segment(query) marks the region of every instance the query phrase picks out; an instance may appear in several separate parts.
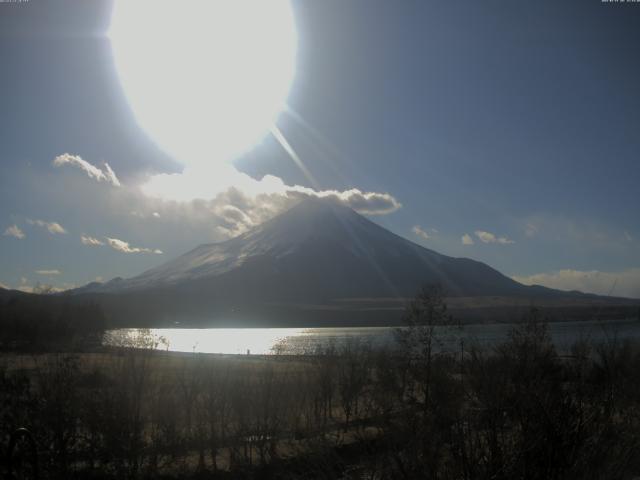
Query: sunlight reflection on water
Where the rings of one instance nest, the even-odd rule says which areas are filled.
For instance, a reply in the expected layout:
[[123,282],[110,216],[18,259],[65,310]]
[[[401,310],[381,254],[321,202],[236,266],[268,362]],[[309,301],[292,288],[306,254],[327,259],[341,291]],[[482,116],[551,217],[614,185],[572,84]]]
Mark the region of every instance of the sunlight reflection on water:
[[306,329],[294,328],[223,328],[203,329],[174,328],[170,329],[124,329],[107,332],[104,343],[113,346],[150,346],[147,342],[152,341],[156,349],[169,351],[232,354],[269,354],[274,353],[274,347],[285,344],[290,337],[302,337],[309,334]]
[[[177,352],[216,353],[223,354],[307,354],[316,352],[320,348],[325,349],[340,345],[350,340],[368,344],[374,347],[394,347],[394,327],[347,327],[343,328],[212,328],[194,329],[188,328],[122,329],[107,331],[102,344],[113,346],[144,347]],[[586,340],[596,343],[613,339],[640,340],[640,323],[632,319],[605,322],[591,321],[550,323],[549,328],[554,343],[560,351],[567,351],[576,340]],[[514,324],[484,324],[480,325],[467,325],[460,329],[442,328],[439,337],[441,342],[438,348],[458,348],[462,339],[466,345],[474,344],[489,348],[505,340]]]

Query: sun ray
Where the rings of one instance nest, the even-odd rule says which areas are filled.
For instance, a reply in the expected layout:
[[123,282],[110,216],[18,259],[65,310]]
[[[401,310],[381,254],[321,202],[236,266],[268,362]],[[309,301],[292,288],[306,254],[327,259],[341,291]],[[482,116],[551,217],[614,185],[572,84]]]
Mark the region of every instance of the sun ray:
[[271,128],[271,132],[274,137],[280,144],[294,162],[300,169],[306,178],[311,184],[314,189],[319,190],[319,185],[300,157],[287,140],[279,128],[274,124]]
[[353,164],[350,158],[342,152],[317,129],[306,120],[288,104],[284,106],[283,112],[295,120],[305,133],[307,142],[314,151],[318,153],[318,158],[324,160],[334,174],[341,180],[344,185],[353,183],[345,176],[343,171],[336,165],[336,160],[340,160],[344,163]]
[[[364,246],[354,231],[342,219],[338,217],[353,241],[355,246],[371,265],[379,276],[381,280],[385,283],[392,293],[395,298],[401,298],[395,285],[390,280],[368,250]],[[274,136],[296,164],[302,171],[305,176],[312,184],[316,190],[318,190],[317,183],[299,156],[286,139],[279,128],[273,124],[271,131]],[[298,118],[302,123],[304,120],[298,114]],[[308,126],[310,130],[313,127]]]
[[335,157],[343,159],[348,159],[348,156],[341,151],[316,128],[305,119],[294,109],[289,104],[285,104],[283,111],[300,124],[314,139],[318,143]]

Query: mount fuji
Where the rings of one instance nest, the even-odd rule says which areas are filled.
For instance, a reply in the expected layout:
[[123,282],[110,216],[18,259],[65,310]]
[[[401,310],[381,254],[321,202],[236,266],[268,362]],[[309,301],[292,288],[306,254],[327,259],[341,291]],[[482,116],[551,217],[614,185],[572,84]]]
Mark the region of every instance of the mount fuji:
[[201,245],[179,257],[130,279],[118,278],[104,284],[91,284],[76,290],[71,294],[94,297],[115,313],[127,309],[126,317],[138,315],[169,318],[183,315],[192,318],[243,318],[243,323],[262,323],[255,318],[278,318],[302,316],[319,319],[367,316],[381,322],[390,315],[397,315],[402,303],[416,294],[423,285],[440,284],[449,297],[460,298],[478,297],[519,298],[530,302],[532,298],[555,298],[561,296],[585,296],[576,292],[562,292],[538,286],[522,285],[483,263],[466,258],[449,257],[418,245],[391,232],[337,202],[320,199],[306,199],[289,210],[235,238],[219,243]]
[[94,284],[90,290],[112,293],[143,291],[153,289],[206,289],[210,295],[238,299],[249,296],[270,300],[295,299],[316,301],[358,297],[412,297],[422,285],[439,283],[450,296],[473,296],[529,294],[532,289],[518,283],[485,264],[470,259],[449,257],[420,246],[394,234],[339,203],[320,199],[306,199],[286,212],[239,236],[224,242],[202,245],[179,257],[130,279],[116,279],[103,285]]

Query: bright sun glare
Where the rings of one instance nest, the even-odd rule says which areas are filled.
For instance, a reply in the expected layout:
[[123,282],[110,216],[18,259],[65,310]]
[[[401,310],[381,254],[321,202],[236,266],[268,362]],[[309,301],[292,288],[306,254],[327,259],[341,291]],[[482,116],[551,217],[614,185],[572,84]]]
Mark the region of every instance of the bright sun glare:
[[126,95],[139,123],[164,150],[186,165],[196,167],[212,162],[228,162],[253,146],[267,134],[283,107],[293,78],[295,66],[296,34],[292,12],[288,0],[185,0],[116,0],[109,31],[116,67]]

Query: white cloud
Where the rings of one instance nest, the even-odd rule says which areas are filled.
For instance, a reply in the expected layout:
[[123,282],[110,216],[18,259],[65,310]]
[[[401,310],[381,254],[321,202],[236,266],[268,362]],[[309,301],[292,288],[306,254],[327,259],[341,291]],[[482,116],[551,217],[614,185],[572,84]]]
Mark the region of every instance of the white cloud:
[[461,238],[462,244],[465,245],[474,245],[474,241],[472,237],[469,234],[465,233]]
[[82,244],[90,246],[102,246],[106,244],[97,238],[86,235],[81,235],[81,240]]
[[503,244],[513,244],[516,242],[513,240],[509,239],[506,237],[499,237],[497,240],[498,243]]
[[640,298],[640,268],[634,268],[618,272],[584,271],[566,269],[548,273],[543,273],[526,276],[512,276],[514,280],[527,285],[535,284],[562,290],[578,290],[587,293],[635,298]]
[[9,290],[10,288],[9,286],[1,282],[0,283],[0,288]]
[[61,167],[65,165],[70,165],[81,169],[87,174],[89,178],[93,179],[99,182],[106,182],[117,187],[121,186],[120,182],[111,167],[106,162],[104,165],[104,171],[94,165],[83,159],[77,155],[72,155],[68,153],[63,154],[55,157],[52,164],[56,167]]
[[418,225],[416,225],[412,228],[412,232],[418,236],[421,237],[426,240],[429,240],[431,237],[428,232]]
[[332,198],[362,214],[371,215],[382,215],[392,213],[403,206],[393,195],[382,192],[365,192],[355,188],[343,191],[335,190],[318,190],[298,185],[291,186],[286,184],[278,177],[271,175],[265,175],[259,181],[237,170],[231,165],[221,165],[210,171],[204,171],[200,169],[186,169],[181,173],[153,175],[141,188],[142,192],[151,197],[184,202],[195,200],[211,200],[231,189],[236,189],[248,196],[271,195],[277,194],[286,197],[305,195],[323,198]]
[[481,231],[475,231],[475,235],[484,243],[492,243],[496,242],[496,238],[495,235],[489,232]]
[[39,275],[49,276],[54,275],[60,275],[62,272],[60,270],[56,269],[53,269],[49,270],[37,270],[35,273]]
[[293,187],[292,192],[298,191],[309,196],[315,196],[321,198],[331,198],[339,201],[359,213],[367,215],[384,215],[392,213],[403,207],[401,203],[391,195],[387,193],[369,192],[363,192],[358,189],[352,189],[344,191],[329,190],[321,191],[317,191],[302,187]]
[[27,223],[31,225],[40,226],[38,227],[46,228],[49,233],[54,234],[66,234],[67,232],[59,223],[55,222],[48,222],[41,220],[37,220],[27,219]]
[[302,187],[282,192],[250,194],[239,188],[231,187],[210,199],[198,199],[187,201],[174,201],[146,195],[138,191],[127,189],[121,189],[113,194],[123,193],[110,200],[110,204],[122,211],[129,211],[136,219],[153,220],[153,224],[149,223],[149,229],[157,229],[158,235],[170,228],[176,232],[187,232],[203,241],[220,241],[240,234],[290,208],[305,198],[310,197],[329,198],[355,209],[361,213],[380,214],[399,208],[399,203],[392,197],[385,194],[365,193],[358,190],[317,192]]
[[514,241],[507,238],[508,237],[501,236],[499,237],[492,233],[484,231],[478,230],[474,232],[477,237],[481,242],[486,243],[496,243],[505,245],[510,244],[516,243]]
[[7,228],[6,228],[3,234],[5,236],[10,236],[19,239],[24,239],[26,236],[22,230],[16,225],[15,224],[11,226]]
[[158,249],[143,248],[137,247],[132,247],[129,243],[119,239],[107,237],[107,241],[109,246],[115,250],[125,253],[147,253],[162,254],[162,251]]

